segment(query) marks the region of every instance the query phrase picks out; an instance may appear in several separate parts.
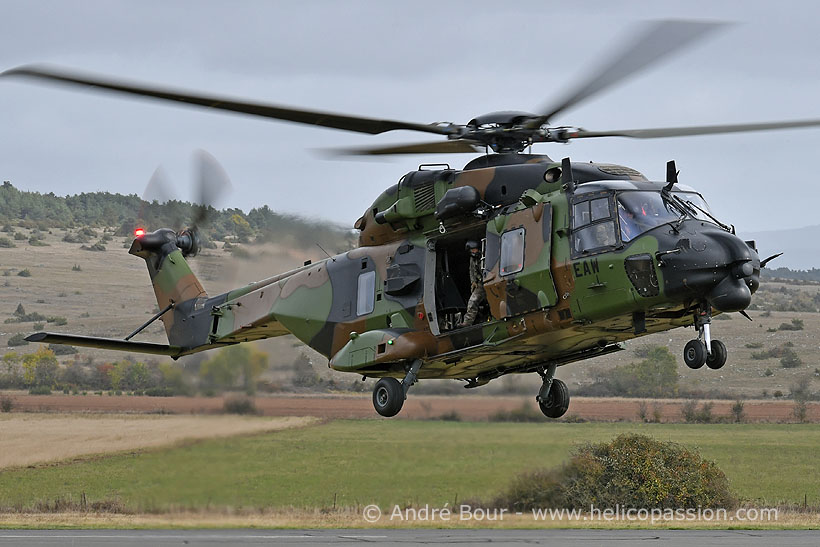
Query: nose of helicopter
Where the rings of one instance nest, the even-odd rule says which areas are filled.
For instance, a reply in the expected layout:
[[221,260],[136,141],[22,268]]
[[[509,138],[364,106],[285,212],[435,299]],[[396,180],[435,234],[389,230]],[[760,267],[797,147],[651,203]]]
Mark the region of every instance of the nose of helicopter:
[[760,259],[753,246],[734,235],[718,228],[707,227],[700,231],[681,235],[672,249],[663,253],[662,261],[664,265],[666,290],[669,295],[675,295],[707,301],[712,307],[722,312],[736,312],[744,310],[750,305],[752,296],[759,286]]

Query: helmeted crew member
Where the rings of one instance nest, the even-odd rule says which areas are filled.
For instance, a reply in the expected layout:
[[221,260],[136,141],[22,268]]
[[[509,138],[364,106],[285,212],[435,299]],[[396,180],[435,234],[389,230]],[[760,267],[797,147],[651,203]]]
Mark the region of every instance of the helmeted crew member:
[[481,257],[479,245],[475,240],[470,240],[466,242],[465,248],[470,256],[469,274],[470,278],[472,292],[467,305],[467,309],[461,322],[460,327],[465,327],[473,324],[475,320],[481,304],[486,301],[486,295],[483,283],[483,274],[481,264]]

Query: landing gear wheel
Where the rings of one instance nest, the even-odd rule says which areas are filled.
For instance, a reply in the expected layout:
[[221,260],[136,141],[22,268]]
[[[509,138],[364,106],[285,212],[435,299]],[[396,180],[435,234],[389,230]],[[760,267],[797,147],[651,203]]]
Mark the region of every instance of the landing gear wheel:
[[691,340],[685,345],[683,357],[684,357],[684,361],[689,368],[696,369],[700,368],[707,362],[707,352],[705,344],[701,341],[696,339],[695,340]]
[[405,398],[404,389],[400,382],[396,379],[391,377],[386,377],[379,380],[374,389],[372,398],[375,410],[381,415],[385,417],[392,417],[399,413],[402,407]]
[[570,400],[568,389],[565,383],[558,379],[553,379],[548,396],[544,402],[540,401],[538,402],[540,410],[546,417],[553,418],[558,418],[564,415],[568,408]]
[[711,340],[711,347],[712,351],[706,360],[706,365],[711,369],[717,370],[724,366],[727,360],[728,352],[724,343],[718,340]]

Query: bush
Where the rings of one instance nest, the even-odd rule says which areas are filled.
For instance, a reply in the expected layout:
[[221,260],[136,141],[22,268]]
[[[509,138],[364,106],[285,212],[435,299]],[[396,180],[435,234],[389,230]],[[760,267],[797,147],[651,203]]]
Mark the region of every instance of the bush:
[[153,387],[145,390],[144,394],[148,396],[157,397],[170,397],[175,395],[174,389],[169,387]]
[[0,396],[0,412],[11,412],[13,408],[14,404],[14,399],[9,396]]
[[0,237],[0,248],[11,248],[16,247],[12,240],[7,237],[3,236],[5,237]]
[[751,349],[759,349],[763,347],[763,343],[759,342],[751,342],[753,343],[749,343],[745,344],[745,347]]
[[69,355],[78,353],[78,350],[74,347],[69,345],[55,344],[49,344],[48,349],[52,351],[56,355]]
[[795,368],[800,367],[803,363],[799,356],[792,350],[787,348],[784,352],[784,356],[780,359],[780,363],[783,368]]
[[743,400],[738,399],[733,405],[731,409],[733,415],[736,423],[741,423],[745,420],[745,416],[744,409],[745,404]]
[[727,478],[714,462],[702,459],[700,455],[676,443],[656,440],[645,435],[623,434],[608,442],[584,445],[575,451],[566,465],[554,470],[537,470],[519,475],[502,495],[495,499],[491,505],[517,511],[526,511],[534,508],[553,507],[588,509],[592,505],[604,509],[619,506],[625,508],[733,508],[739,502],[729,489]]
[[716,420],[712,413],[713,403],[709,402],[706,402],[698,409],[698,401],[694,400],[688,400],[683,406],[681,412],[684,419],[687,423],[712,423]]
[[50,386],[42,385],[34,386],[29,389],[29,394],[34,395],[51,395],[51,390]]
[[250,397],[242,396],[233,396],[225,399],[223,409],[225,413],[245,415],[246,414],[257,414],[258,412],[253,401]]
[[28,239],[24,234],[20,232],[16,232],[13,237],[15,241],[24,241]]
[[600,396],[610,395],[628,397],[657,398],[677,396],[678,392],[678,382],[677,363],[674,355],[664,346],[645,346],[636,350],[636,354],[645,355],[645,359],[640,362],[617,366],[610,370],[600,372],[594,383],[582,391],[583,395]]
[[804,321],[801,319],[795,318],[791,320],[791,323],[782,323],[778,328],[778,330],[783,331],[799,331],[804,329]]
[[82,269],[80,265],[78,264],[74,264],[72,267],[72,271],[78,271],[76,272],[82,271]]
[[32,275],[29,269],[28,268],[21,270],[17,275],[21,277],[31,277]]
[[545,420],[544,415],[538,410],[537,410],[525,402],[523,405],[516,409],[508,411],[500,410],[492,414],[488,418],[490,422],[518,422],[522,423],[529,422],[541,422]]
[[25,340],[25,336],[21,333],[18,333],[9,338],[7,342],[7,346],[20,346],[27,345],[30,343]]

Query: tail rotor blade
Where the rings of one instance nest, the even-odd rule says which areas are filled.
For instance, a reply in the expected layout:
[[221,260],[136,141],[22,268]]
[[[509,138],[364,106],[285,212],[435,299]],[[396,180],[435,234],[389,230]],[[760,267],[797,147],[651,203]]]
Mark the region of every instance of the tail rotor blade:
[[193,221],[194,228],[206,222],[209,208],[214,207],[224,195],[228,193],[232,188],[230,180],[225,170],[213,155],[203,150],[197,150],[194,155],[196,177],[195,182],[195,209]]

